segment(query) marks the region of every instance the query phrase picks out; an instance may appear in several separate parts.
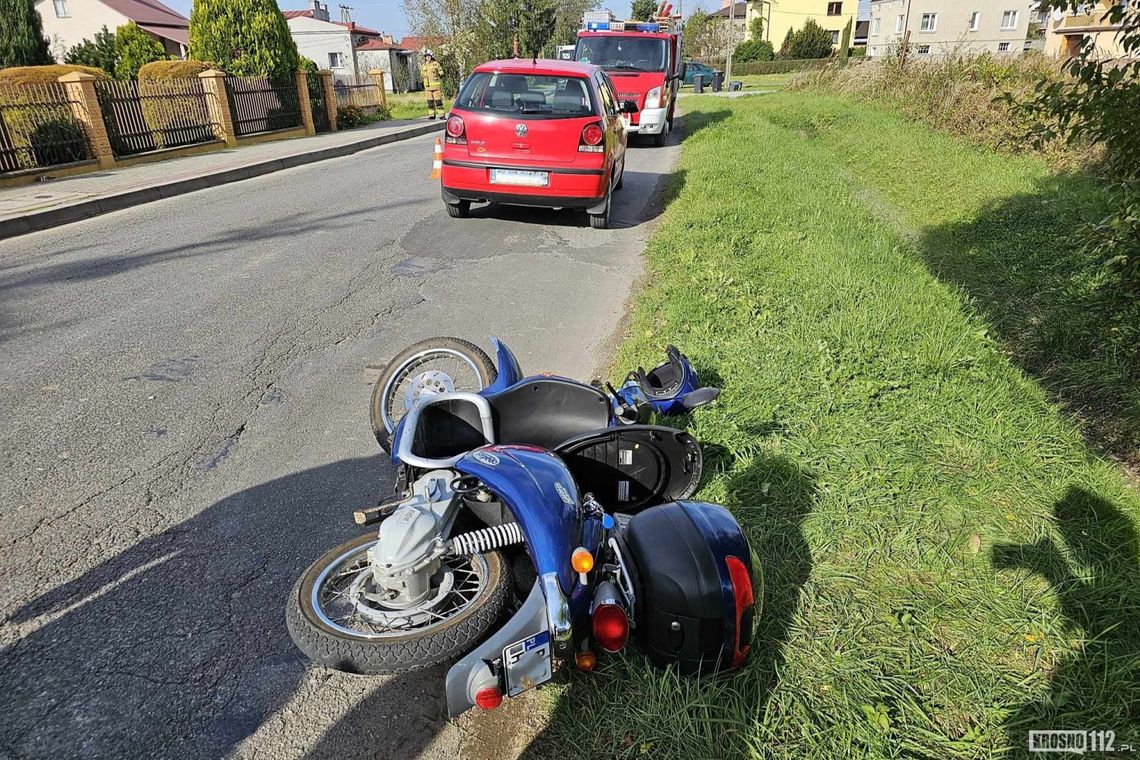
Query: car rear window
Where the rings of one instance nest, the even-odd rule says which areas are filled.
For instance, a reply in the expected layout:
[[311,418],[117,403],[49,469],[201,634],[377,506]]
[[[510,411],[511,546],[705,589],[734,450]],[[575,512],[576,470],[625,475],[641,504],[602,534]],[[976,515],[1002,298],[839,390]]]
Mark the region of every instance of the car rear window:
[[501,73],[474,73],[465,83],[456,101],[456,106],[467,110],[547,118],[568,118],[594,115],[596,111],[588,82],[585,78]]

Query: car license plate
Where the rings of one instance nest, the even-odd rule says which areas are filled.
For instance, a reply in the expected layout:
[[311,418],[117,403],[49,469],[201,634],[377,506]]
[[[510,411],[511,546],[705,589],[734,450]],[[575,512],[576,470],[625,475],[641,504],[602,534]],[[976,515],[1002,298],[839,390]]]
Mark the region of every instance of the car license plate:
[[511,698],[552,678],[552,661],[549,630],[535,635],[507,646],[503,651],[503,660],[506,676],[507,696]]
[[508,169],[490,169],[490,183],[495,184],[534,187],[549,187],[549,172]]

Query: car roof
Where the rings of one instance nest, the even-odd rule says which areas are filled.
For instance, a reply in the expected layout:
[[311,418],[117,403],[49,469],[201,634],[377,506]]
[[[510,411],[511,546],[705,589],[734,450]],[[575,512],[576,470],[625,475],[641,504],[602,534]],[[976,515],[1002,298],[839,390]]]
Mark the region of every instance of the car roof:
[[541,75],[587,77],[600,69],[596,65],[553,59],[503,59],[486,62],[476,67],[473,73],[503,73]]

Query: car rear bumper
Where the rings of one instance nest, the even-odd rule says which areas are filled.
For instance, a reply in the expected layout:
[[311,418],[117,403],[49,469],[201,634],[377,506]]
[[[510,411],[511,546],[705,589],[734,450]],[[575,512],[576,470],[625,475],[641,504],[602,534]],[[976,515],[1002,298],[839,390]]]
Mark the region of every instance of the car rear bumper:
[[626,126],[627,133],[634,134],[659,134],[665,127],[668,109],[664,108],[659,108],[655,109],[643,109],[638,112],[638,124],[630,124]]
[[[494,202],[515,205],[562,208],[592,208],[604,202],[607,188],[605,169],[488,164],[444,158],[442,174],[443,199],[450,204],[461,200]],[[490,172],[491,168],[517,169],[529,171],[548,171],[550,179],[548,187],[532,187],[490,184]]]

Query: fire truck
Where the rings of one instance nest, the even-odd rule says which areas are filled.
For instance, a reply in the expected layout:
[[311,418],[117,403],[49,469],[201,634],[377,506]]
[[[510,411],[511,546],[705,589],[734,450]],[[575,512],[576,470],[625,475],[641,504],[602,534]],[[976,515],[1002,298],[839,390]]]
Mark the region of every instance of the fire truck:
[[681,16],[672,14],[672,4],[661,2],[653,21],[639,22],[614,19],[608,11],[586,13],[583,22],[584,28],[578,32],[574,60],[599,66],[607,73],[615,87],[619,101],[629,100],[637,102],[639,113],[623,116],[627,133],[649,135],[654,145],[661,146],[672,127],[677,94],[684,77],[685,67],[682,57]]

